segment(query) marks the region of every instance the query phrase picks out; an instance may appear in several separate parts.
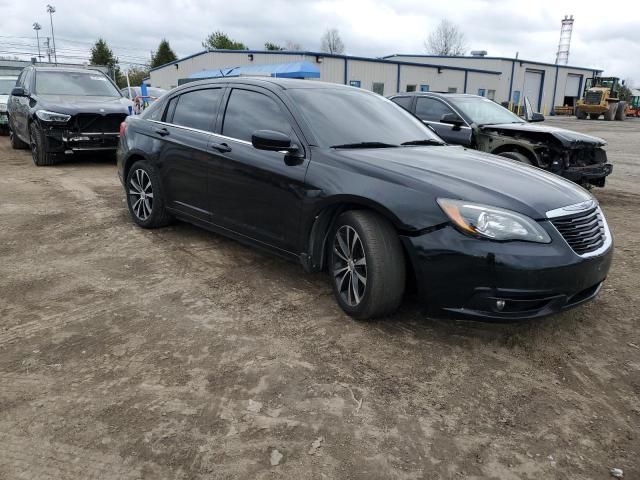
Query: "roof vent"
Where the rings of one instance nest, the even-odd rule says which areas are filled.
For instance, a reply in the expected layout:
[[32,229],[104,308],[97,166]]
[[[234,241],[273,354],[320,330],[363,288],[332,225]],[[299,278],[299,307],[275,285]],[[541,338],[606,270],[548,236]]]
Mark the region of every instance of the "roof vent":
[[478,57],[484,57],[487,55],[487,51],[485,50],[475,50],[470,52],[471,56]]

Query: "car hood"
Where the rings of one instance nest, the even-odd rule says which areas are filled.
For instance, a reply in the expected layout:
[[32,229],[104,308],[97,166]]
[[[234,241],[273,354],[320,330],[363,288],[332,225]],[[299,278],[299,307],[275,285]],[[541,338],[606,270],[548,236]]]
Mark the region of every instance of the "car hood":
[[534,134],[549,134],[559,141],[564,148],[591,147],[600,147],[606,145],[606,141],[601,138],[580,133],[573,131],[555,127],[533,123],[515,123],[511,124],[496,124],[481,126],[481,130],[486,131],[501,131],[518,132]]
[[536,219],[545,219],[547,211],[593,199],[588,192],[574,183],[538,168],[500,157],[457,146],[429,146],[352,150],[337,150],[336,154],[341,157],[341,161],[364,173],[386,179],[425,192],[425,202],[429,196],[433,202],[437,198],[460,199],[503,208],[519,212]]
[[131,101],[123,97],[82,96],[56,95],[40,95],[37,97],[39,109],[45,109],[61,113],[72,115],[83,113],[101,113],[105,114],[116,113],[129,113],[128,107],[133,105]]

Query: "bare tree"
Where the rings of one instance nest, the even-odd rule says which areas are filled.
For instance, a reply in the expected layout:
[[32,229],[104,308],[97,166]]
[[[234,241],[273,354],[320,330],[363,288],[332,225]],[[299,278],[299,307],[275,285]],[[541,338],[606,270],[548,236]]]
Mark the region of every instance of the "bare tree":
[[428,53],[439,55],[450,55],[457,56],[465,54],[467,48],[466,39],[464,33],[460,30],[458,26],[446,19],[443,19],[438,26],[429,36],[424,45]]
[[321,51],[332,54],[341,54],[344,52],[345,48],[343,41],[341,39],[339,32],[336,28],[330,28],[332,29],[327,29],[321,38]]
[[300,51],[304,50],[304,47],[299,43],[294,41],[288,40],[285,43],[285,50],[292,51]]

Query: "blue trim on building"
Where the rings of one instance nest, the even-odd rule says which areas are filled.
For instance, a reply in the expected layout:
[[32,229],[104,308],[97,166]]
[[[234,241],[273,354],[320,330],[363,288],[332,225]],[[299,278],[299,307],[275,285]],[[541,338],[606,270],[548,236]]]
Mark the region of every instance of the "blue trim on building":
[[467,87],[468,75],[468,71],[465,71],[464,76],[464,84],[463,93],[467,94]]
[[344,85],[347,85],[348,81],[348,62],[346,57],[344,60]]
[[400,85],[401,67],[398,63],[397,68],[397,85],[396,92],[400,92],[401,90]]
[[[392,57],[407,57],[430,58],[436,58],[471,59],[499,60],[510,61],[519,61],[517,62],[546,66],[550,66],[554,67],[558,65],[554,64],[542,62],[526,60],[518,58],[517,59],[506,57],[494,57],[486,56],[482,57],[470,56],[458,56],[438,55],[416,54],[394,54],[381,57],[384,59],[388,59]],[[573,69],[602,72],[603,70],[584,67],[578,67],[567,65],[562,65],[562,67]]]
[[515,63],[515,59],[512,63],[511,74],[510,78],[509,93],[508,101],[509,103],[512,101],[513,83],[514,79]]
[[578,94],[578,98],[580,98],[582,97],[583,83],[585,79],[584,80],[584,75],[580,75],[579,89]]
[[[199,56],[208,53],[229,53],[260,54],[295,55],[316,56],[328,58],[341,58],[346,60],[362,61],[394,65],[399,65],[416,66],[426,68],[431,68],[445,70],[464,71],[494,75],[500,75],[503,73],[498,71],[470,68],[413,62],[408,62],[356,56],[331,54],[322,52],[302,51],[276,51],[254,50],[224,50],[205,50],[179,59],[151,69],[150,72],[166,67],[170,65],[177,64],[185,60]],[[464,57],[468,59],[473,57]]]

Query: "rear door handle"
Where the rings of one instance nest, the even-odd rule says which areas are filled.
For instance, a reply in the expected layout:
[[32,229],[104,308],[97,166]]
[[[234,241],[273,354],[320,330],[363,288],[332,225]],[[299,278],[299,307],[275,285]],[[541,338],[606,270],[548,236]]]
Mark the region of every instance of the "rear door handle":
[[222,153],[232,152],[232,148],[226,143],[212,143],[212,147]]
[[169,133],[168,129],[163,127],[164,128],[157,129],[154,131],[158,134],[163,137],[169,135],[170,131]]

